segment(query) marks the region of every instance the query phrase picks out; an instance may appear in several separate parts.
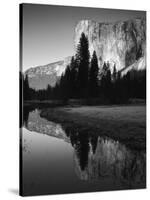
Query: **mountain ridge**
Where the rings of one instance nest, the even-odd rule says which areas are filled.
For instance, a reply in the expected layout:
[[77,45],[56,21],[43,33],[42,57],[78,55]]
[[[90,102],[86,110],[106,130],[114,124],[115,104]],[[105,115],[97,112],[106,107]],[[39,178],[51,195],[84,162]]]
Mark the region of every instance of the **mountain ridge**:
[[42,89],[46,89],[48,85],[52,85],[50,86],[54,87],[57,81],[61,75],[65,70],[67,65],[69,64],[71,60],[71,56],[68,56],[63,60],[56,62],[50,63],[45,65],[29,68],[29,69],[25,71],[24,76],[28,75],[29,85],[30,87],[35,89],[37,90]]

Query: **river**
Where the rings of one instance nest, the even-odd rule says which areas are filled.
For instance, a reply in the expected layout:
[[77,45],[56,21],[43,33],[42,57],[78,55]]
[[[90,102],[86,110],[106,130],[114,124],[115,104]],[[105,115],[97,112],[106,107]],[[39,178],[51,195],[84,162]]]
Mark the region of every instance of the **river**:
[[145,160],[145,153],[131,150],[123,144],[108,137],[94,136],[94,134],[80,132],[75,130],[71,132],[64,129],[63,124],[59,124],[40,117],[40,109],[36,109],[28,112],[26,116],[24,116],[24,122],[21,130],[22,138],[21,144],[22,148],[22,187],[24,195],[53,194],[98,191],[125,189],[131,189],[144,188],[145,186],[146,167]]

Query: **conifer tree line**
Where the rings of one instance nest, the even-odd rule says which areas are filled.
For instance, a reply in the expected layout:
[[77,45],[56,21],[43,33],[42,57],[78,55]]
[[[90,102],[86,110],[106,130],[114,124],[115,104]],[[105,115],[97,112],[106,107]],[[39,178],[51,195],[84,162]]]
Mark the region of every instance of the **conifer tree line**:
[[27,76],[23,78],[23,92],[24,100],[48,100],[59,99],[67,102],[70,99],[98,99],[100,103],[123,103],[127,102],[129,98],[146,98],[146,70],[141,71],[137,71],[133,70],[127,73],[125,76],[121,77],[121,73],[116,71],[116,65],[114,65],[112,74],[111,71],[109,62],[104,62],[101,72],[100,74],[98,64],[98,60],[95,50],[92,55],[90,59],[90,57],[88,40],[84,33],[82,33],[80,39],[79,43],[77,47],[75,56],[72,57],[71,62],[66,68],[65,72],[61,76],[59,80],[54,87],[48,85],[47,89],[39,90],[37,91],[29,87],[28,77]]

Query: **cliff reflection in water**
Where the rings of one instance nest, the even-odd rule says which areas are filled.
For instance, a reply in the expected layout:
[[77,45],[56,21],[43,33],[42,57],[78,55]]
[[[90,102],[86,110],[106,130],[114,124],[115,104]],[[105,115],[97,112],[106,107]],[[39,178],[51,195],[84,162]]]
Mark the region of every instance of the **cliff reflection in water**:
[[93,147],[91,142],[89,140],[89,150],[86,155],[85,158],[87,158],[86,163],[86,164],[83,169],[83,164],[81,160],[82,158],[80,155],[84,152],[79,152],[79,147],[75,148],[76,153],[75,154],[76,172],[81,179],[84,180],[88,180],[103,179],[108,178],[115,181],[115,180],[118,181],[123,184],[126,184],[131,187],[137,184],[145,181],[145,157],[144,155],[137,152],[132,152],[129,150],[123,145],[118,142],[108,138],[103,139],[105,138],[98,137],[97,142],[95,153],[93,150]]
[[70,143],[74,149],[74,166],[75,172],[79,179],[86,181],[110,180],[115,182],[119,182],[119,184],[124,185],[130,188],[135,188],[139,185],[145,185],[146,167],[145,154],[142,152],[132,151],[118,141],[115,141],[109,138],[97,136],[92,133],[91,134],[86,131],[81,132],[73,130],[74,129],[68,130],[64,130],[61,125],[47,120],[43,118],[41,118],[38,109],[28,113],[24,119],[25,120],[24,125],[28,130],[36,132],[42,134],[47,134],[47,135],[63,139],[66,142]]

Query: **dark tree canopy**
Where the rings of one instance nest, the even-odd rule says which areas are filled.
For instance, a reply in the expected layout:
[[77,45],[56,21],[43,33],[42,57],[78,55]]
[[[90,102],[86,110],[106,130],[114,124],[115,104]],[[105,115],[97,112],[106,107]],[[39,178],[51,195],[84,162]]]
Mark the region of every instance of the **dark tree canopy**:
[[28,76],[26,75],[24,79],[23,88],[23,96],[24,100],[29,100],[30,99],[30,95],[29,88]]
[[93,55],[91,61],[91,66],[89,72],[89,93],[90,97],[96,97],[98,92],[98,74],[99,70],[97,56],[96,57],[96,53],[94,50]]
[[89,63],[90,55],[89,51],[89,47],[88,40],[84,33],[82,33],[81,36],[77,49],[76,60],[77,58],[78,68],[78,75],[77,79],[78,83],[79,96],[85,98],[87,97],[88,90],[87,92],[88,84],[88,79]]
[[117,75],[116,64],[114,64],[112,77],[112,80],[115,82],[117,78]]

